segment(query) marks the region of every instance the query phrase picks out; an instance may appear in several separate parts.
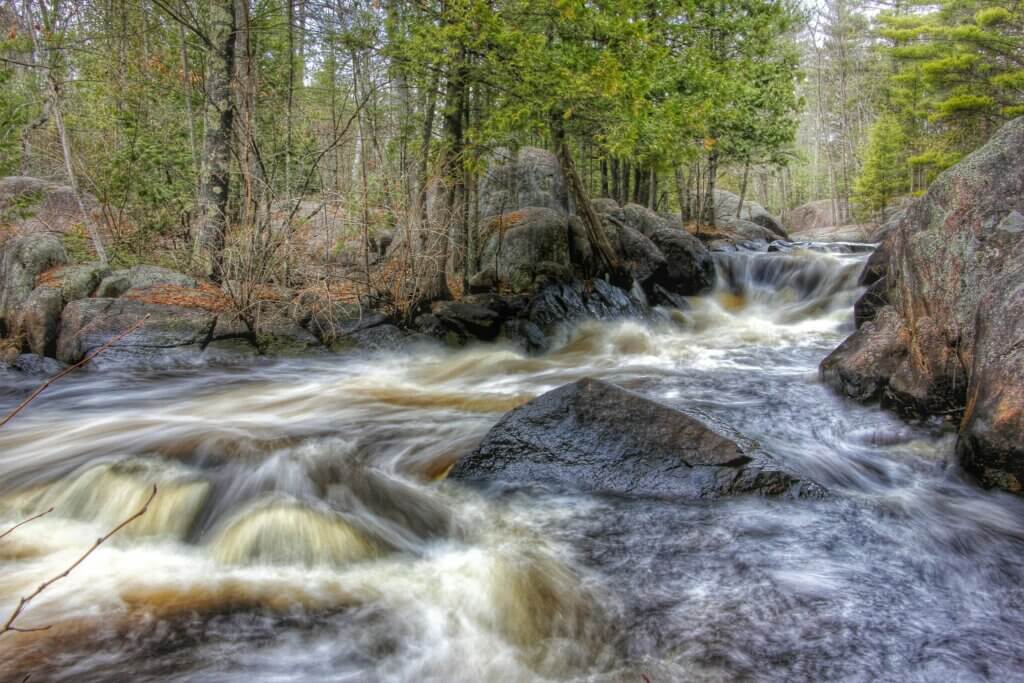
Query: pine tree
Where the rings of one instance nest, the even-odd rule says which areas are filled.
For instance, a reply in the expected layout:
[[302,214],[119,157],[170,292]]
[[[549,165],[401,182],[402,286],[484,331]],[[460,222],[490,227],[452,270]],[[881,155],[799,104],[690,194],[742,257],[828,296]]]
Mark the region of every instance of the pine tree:
[[896,116],[892,114],[885,114],[878,118],[870,129],[862,170],[855,183],[855,203],[862,212],[874,214],[878,218],[882,217],[894,198],[905,194],[909,189],[909,168],[905,155],[906,137]]

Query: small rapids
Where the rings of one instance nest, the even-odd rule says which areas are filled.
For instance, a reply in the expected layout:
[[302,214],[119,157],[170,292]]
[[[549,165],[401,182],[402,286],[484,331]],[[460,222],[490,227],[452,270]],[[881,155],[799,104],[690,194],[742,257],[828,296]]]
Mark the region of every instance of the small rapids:
[[[909,426],[879,409],[847,403],[819,384],[816,365],[852,328],[852,305],[867,252],[858,246],[793,245],[716,255],[716,290],[647,321],[587,322],[566,331],[562,347],[536,358],[502,346],[269,362],[242,369],[83,372],[57,384],[0,432],[0,528],[53,507],[55,511],[0,539],[0,611],[5,615],[43,580],[64,570],[98,537],[141,506],[155,484],[159,490],[150,510],[27,608],[18,624],[52,629],[0,637],[0,681],[50,681],[617,681],[1024,680],[1024,501],[965,482],[952,460],[953,435],[928,426]],[[505,412],[550,389],[586,376],[601,377],[676,407],[698,409],[733,426],[791,469],[831,490],[824,500],[780,500],[755,497],[688,503],[564,494],[485,494],[444,480],[446,472]],[[16,383],[0,389],[0,410],[13,406],[32,386]]]

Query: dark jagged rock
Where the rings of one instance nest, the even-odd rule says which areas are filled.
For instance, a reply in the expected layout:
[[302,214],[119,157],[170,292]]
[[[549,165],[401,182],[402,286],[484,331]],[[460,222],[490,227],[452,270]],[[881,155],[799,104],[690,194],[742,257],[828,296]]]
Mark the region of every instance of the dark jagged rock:
[[530,320],[515,319],[504,322],[500,335],[528,353],[542,353],[549,350],[551,346],[551,341],[537,325]]
[[914,419],[936,416],[960,418],[957,452],[964,467],[986,484],[1024,493],[1024,303],[1021,274],[1024,268],[1024,116],[1005,125],[986,145],[939,176],[924,196],[910,205],[868,264],[861,282],[870,285],[869,297],[858,303],[859,330],[824,360],[820,369],[824,381],[857,398],[876,398]]
[[658,282],[664,289],[673,294],[687,296],[699,294],[710,289],[715,282],[715,269],[714,262],[709,252],[698,239],[681,230],[673,228],[663,228],[653,231],[649,238],[665,257],[666,263],[663,273],[659,274]]
[[500,313],[485,306],[473,303],[444,301],[435,304],[432,311],[445,327],[461,332],[465,336],[483,340],[492,340],[497,336],[500,329],[501,317]]
[[787,472],[750,443],[724,435],[691,416],[603,381],[588,378],[555,389],[506,414],[489,432],[477,449],[457,462],[449,475],[452,480],[494,483],[515,487],[548,486],[556,489],[635,496],[700,499],[747,493],[770,495],[820,495],[824,490]]
[[593,280],[589,288],[580,282],[555,283],[541,289],[531,300],[525,317],[546,332],[551,332],[558,324],[591,318],[598,319],[612,319],[626,317],[643,317],[647,312],[646,307],[623,290],[610,284],[603,280]]

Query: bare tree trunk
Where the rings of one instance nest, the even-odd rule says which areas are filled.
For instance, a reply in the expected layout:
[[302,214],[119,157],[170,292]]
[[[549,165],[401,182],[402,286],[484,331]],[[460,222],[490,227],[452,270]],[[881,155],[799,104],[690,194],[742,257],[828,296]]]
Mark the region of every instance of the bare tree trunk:
[[181,43],[181,48],[180,52],[183,72],[182,78],[183,94],[186,106],[186,113],[188,120],[188,129],[190,150],[192,161],[198,177],[199,174],[199,156],[196,145],[194,120],[192,104],[192,88],[190,78],[190,66],[189,62],[185,28],[183,24],[179,24],[179,36]]
[[604,263],[612,277],[618,279],[622,277],[621,269],[618,257],[611,245],[600,221],[579,178],[566,138],[563,125],[564,115],[560,112],[552,111],[549,117],[549,125],[556,154],[572,195],[575,201],[578,215],[582,218],[588,239],[594,251]]
[[657,174],[655,166],[652,164],[649,170],[648,187],[647,207],[652,211],[656,209],[657,199]]
[[611,168],[612,196],[617,202],[621,202],[620,173],[620,163],[617,157],[612,157],[610,164]]
[[717,150],[712,150],[709,155],[708,161],[707,180],[707,193],[705,197],[706,209],[708,224],[712,229],[716,229],[716,204],[714,195],[716,182],[718,155]]
[[234,0],[218,0],[209,5],[211,20],[208,34],[211,44],[207,57],[207,69],[205,93],[205,107],[209,121],[204,138],[203,163],[200,184],[200,221],[194,242],[193,257],[197,267],[203,274],[216,280],[222,279],[223,257],[227,225],[227,210],[230,185],[230,166],[232,137],[234,132],[234,110],[231,99],[232,86],[235,75],[235,42],[236,22]]
[[[49,104],[49,109],[55,123],[61,144],[63,159],[69,185],[78,205],[82,219],[88,231],[95,251],[101,263],[106,264],[108,260],[107,254],[95,223],[84,205],[76,175],[74,171],[71,145],[64,122],[61,107],[60,87],[56,70],[58,56],[54,50],[47,48],[44,66],[46,82],[46,98]],[[25,0],[25,9],[28,19],[33,47],[37,61],[43,51],[35,25],[31,3]],[[40,12],[44,28],[49,32],[50,24],[45,3],[40,1]]]
[[736,216],[737,220],[742,218],[742,210],[746,193],[749,169],[750,163],[748,158],[744,163],[744,168],[741,183],[738,206],[737,209]]

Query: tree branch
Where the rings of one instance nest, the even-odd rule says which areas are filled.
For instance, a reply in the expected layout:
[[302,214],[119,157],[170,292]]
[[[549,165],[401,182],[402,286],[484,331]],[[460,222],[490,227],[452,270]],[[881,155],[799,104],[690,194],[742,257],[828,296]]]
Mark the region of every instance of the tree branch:
[[[21,597],[17,606],[0,629],[0,637],[10,631],[24,633],[42,631],[50,629],[52,625],[39,627],[23,628],[13,626],[15,622],[29,603],[57,581],[66,577],[100,546],[115,534],[146,513],[149,506],[157,494],[157,486],[154,485],[151,494],[141,508],[102,537],[98,538],[90,548],[61,573],[41,583],[36,590],[27,596]],[[43,515],[37,515],[33,520]]]
[[126,330],[109,340],[100,347],[86,356],[77,363],[68,367],[52,377],[35,389],[32,393],[0,421],[0,428],[5,425],[26,407],[40,394],[53,383],[89,363],[97,356],[139,328],[151,317],[146,315]]

